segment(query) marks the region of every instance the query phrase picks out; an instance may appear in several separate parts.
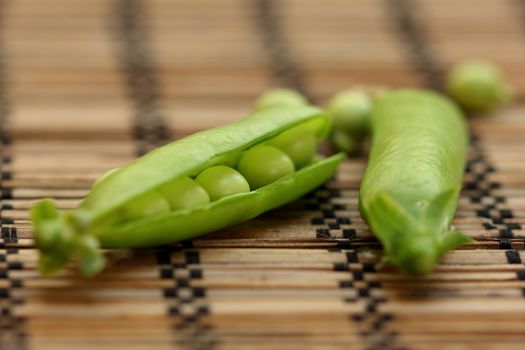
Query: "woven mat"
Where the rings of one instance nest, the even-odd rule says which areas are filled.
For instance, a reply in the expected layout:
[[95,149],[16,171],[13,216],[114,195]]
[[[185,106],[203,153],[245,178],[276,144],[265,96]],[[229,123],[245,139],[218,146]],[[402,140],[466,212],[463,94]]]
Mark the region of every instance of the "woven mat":
[[525,91],[525,6],[522,1],[482,0],[411,1],[407,0],[291,0],[287,1],[243,0],[112,0],[15,0],[1,2],[0,39],[1,236],[0,247],[0,349],[406,349],[522,349],[525,339],[525,106],[520,101],[490,117],[471,120],[472,140],[470,160],[455,226],[479,242],[446,254],[434,275],[415,280],[388,268],[375,269],[380,248],[357,212],[357,190],[367,157],[346,160],[334,181],[299,201],[244,224],[182,244],[136,252],[132,258],[121,260],[95,279],[83,280],[71,270],[52,278],[38,275],[27,210],[35,200],[48,196],[55,197],[62,208],[75,208],[98,174],[128,162],[152,148],[195,131],[243,118],[257,94],[275,86],[292,86],[322,105],[334,92],[357,84],[441,88],[444,73],[453,63],[466,58],[485,58],[500,64],[520,95]]

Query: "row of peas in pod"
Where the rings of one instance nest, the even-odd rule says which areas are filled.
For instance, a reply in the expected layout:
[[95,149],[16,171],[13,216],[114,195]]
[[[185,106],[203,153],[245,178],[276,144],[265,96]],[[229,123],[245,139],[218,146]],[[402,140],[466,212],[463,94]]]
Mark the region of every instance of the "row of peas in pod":
[[[194,177],[182,177],[163,185],[155,190],[142,195],[120,208],[119,215],[112,217],[112,223],[134,220],[172,211],[191,208],[216,201],[222,198],[258,189],[300,169],[315,160],[317,145],[317,139],[313,129],[308,125],[298,125],[265,142],[243,151],[235,161],[227,165],[217,165],[209,167]],[[303,106],[308,104],[305,98],[294,91],[283,89],[278,89],[269,94],[261,96],[254,106],[254,110],[258,111],[277,106]],[[97,179],[93,186],[94,188],[118,170],[118,168],[109,171]]]

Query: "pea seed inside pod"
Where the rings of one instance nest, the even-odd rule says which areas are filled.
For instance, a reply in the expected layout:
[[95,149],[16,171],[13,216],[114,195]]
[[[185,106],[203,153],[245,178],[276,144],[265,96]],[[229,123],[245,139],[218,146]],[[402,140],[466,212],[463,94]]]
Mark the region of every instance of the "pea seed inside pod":
[[168,201],[172,210],[175,210],[195,207],[199,205],[205,204],[210,202],[210,197],[207,191],[194,180],[188,177],[183,177],[162,186],[159,191]]
[[250,192],[250,187],[247,181],[239,172],[232,168],[227,166],[213,166],[203,171],[197,176],[196,180],[206,191],[209,194],[211,201],[215,201],[223,197],[240,193]]
[[268,144],[276,147],[286,153],[292,160],[297,169],[301,168],[307,164],[315,154],[317,146],[317,140],[313,132],[305,125],[301,125],[293,128],[282,133],[268,142]]
[[124,220],[133,220],[143,218],[154,215],[170,212],[171,210],[168,200],[157,191],[147,193],[143,194],[135,200],[131,201],[124,207],[121,210],[122,215]]
[[295,171],[294,164],[290,157],[287,154],[275,147],[266,145],[261,145],[248,150],[242,156],[239,162],[238,169],[246,178],[252,189],[256,189],[267,185],[277,180],[282,177]]

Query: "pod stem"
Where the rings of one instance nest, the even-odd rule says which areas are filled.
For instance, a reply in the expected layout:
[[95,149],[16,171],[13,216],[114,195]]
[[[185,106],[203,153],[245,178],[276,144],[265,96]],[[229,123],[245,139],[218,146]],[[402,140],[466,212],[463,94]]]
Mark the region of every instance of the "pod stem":
[[[418,275],[428,274],[435,268],[441,255],[447,251],[458,247],[464,244],[476,242],[473,239],[458,231],[449,232],[448,228],[438,224],[442,217],[431,204],[428,209],[435,215],[424,216],[420,219],[414,218],[399,202],[386,193],[382,192],[370,203],[367,218],[373,231],[383,244],[388,255],[387,259],[407,273]],[[451,194],[447,193],[442,197],[451,198]],[[445,202],[437,198],[438,204]]]
[[99,243],[97,238],[93,235],[88,233],[87,227],[89,226],[88,222],[78,213],[68,212],[62,215],[58,210],[54,202],[50,199],[45,199],[38,202],[31,208],[30,213],[33,224],[34,230],[33,234],[35,243],[40,252],[38,267],[43,274],[52,274],[61,270],[72,260],[77,261],[82,274],[86,276],[91,276],[97,273],[103,269],[105,265],[105,260],[99,249]]

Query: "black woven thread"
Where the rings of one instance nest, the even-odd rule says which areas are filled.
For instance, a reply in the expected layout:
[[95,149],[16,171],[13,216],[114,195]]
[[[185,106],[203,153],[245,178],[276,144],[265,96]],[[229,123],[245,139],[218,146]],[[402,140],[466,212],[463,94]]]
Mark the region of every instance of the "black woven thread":
[[[490,231],[498,230],[499,249],[505,250],[505,254],[508,264],[516,264],[516,255],[519,260],[519,255],[514,248],[512,243],[513,235],[513,230],[518,230],[523,227],[518,223],[507,222],[514,217],[513,212],[510,208],[506,206],[507,198],[504,196],[500,196],[493,194],[497,189],[501,188],[501,183],[490,178],[490,175],[497,172],[497,169],[487,157],[476,135],[471,134],[471,155],[467,167],[467,173],[471,179],[464,184],[464,189],[468,192],[471,203],[477,205],[476,216],[487,219],[483,226],[485,230]],[[525,280],[525,274],[521,271],[517,271],[517,280]],[[522,292],[525,297],[525,288],[522,288]]]
[[[493,193],[501,187],[501,183],[490,178],[493,173],[498,171],[487,157],[477,137],[472,134],[471,151],[471,157],[469,160],[467,170],[470,180],[465,183],[465,188],[470,194],[470,201],[478,206],[475,214],[479,217],[486,218],[488,222],[484,223],[484,228],[489,231],[498,230],[499,248],[507,251],[513,249],[512,244],[513,230],[517,229],[521,229],[521,225],[517,223],[508,222],[508,220],[513,218],[513,211],[505,205],[507,200],[504,196],[498,196]],[[509,259],[508,263],[513,263]]]
[[[161,278],[174,281],[174,287],[164,288],[164,296],[170,301],[169,314],[178,320],[175,329],[176,340],[177,344],[193,350],[206,350],[215,348],[217,344],[217,338],[216,334],[210,326],[202,322],[202,317],[209,313],[209,308],[206,302],[206,289],[194,286],[193,282],[200,280],[203,276],[203,272],[200,266],[200,257],[198,251],[191,250],[192,246],[191,242],[183,242],[182,244],[170,250],[161,250],[158,255],[158,263],[161,267],[160,274]],[[172,251],[177,252],[177,256],[183,256],[183,261],[172,261]]]
[[[154,62],[147,44],[149,42],[146,10],[147,1],[135,0],[116,0],[116,12],[118,26],[116,28],[116,40],[120,45],[119,53],[122,69],[126,79],[128,96],[134,107],[133,130],[134,139],[137,145],[136,154],[140,156],[152,149],[168,142],[169,134],[160,105],[160,84],[157,78]],[[214,341],[208,341],[214,333],[207,327],[202,324],[202,318],[208,310],[204,290],[192,287],[190,281],[198,275],[196,268],[187,271],[190,278],[176,278],[180,269],[185,270],[190,261],[185,262],[184,267],[169,268],[170,264],[169,260],[172,252],[180,252],[199,260],[198,252],[184,252],[188,244],[160,248],[156,254],[161,278],[175,278],[176,288],[164,290],[164,295],[169,302],[175,301],[178,307],[168,307],[167,313],[176,320],[181,320],[174,331],[177,344],[186,348],[203,350],[212,348]],[[186,298],[181,288],[186,284],[192,295],[197,297]],[[195,312],[183,313],[193,308],[197,309]],[[199,300],[199,304],[194,303]]]
[[[516,8],[517,6],[517,11],[515,11],[522,26],[524,32],[525,34],[525,1],[523,0],[516,0],[514,1]],[[517,274],[519,280],[525,281],[525,271],[519,271]],[[523,289],[522,287],[522,293],[524,297],[525,295],[525,286]],[[525,249],[525,240],[522,245],[521,249]],[[512,263],[510,258],[509,260],[509,255],[507,255],[507,260],[511,263]]]
[[252,0],[255,11],[255,22],[266,52],[270,60],[270,69],[273,77],[277,82],[283,86],[297,90],[311,101],[313,101],[311,96],[306,86],[303,71],[298,63],[294,58],[290,49],[290,46],[283,31],[281,18],[278,7],[278,3],[272,0]]
[[328,252],[345,255],[345,263],[335,263],[333,267],[335,271],[350,273],[349,279],[344,279],[339,282],[339,288],[355,291],[355,297],[344,297],[344,303],[355,303],[364,300],[365,308],[362,312],[352,315],[351,319],[364,329],[360,334],[365,342],[366,349],[385,350],[404,349],[399,343],[396,332],[387,330],[387,324],[393,320],[393,315],[378,311],[378,305],[387,300],[377,296],[383,287],[379,281],[367,279],[367,275],[372,276],[377,272],[373,263],[360,261],[358,248],[353,243],[357,237],[357,229],[352,227],[352,219],[340,213],[348,208],[344,205],[337,202],[337,198],[342,198],[342,190],[324,186],[307,196],[304,201],[306,210],[313,210],[318,211],[320,215],[313,217],[310,222],[316,229],[316,238],[324,240],[336,240],[336,244],[328,249]]
[[[395,332],[387,330],[387,324],[393,320],[393,315],[378,311],[378,306],[387,300],[377,296],[383,287],[378,280],[367,278],[373,276],[376,272],[374,264],[370,262],[365,262],[360,259],[358,249],[353,242],[356,237],[356,229],[351,227],[352,223],[351,218],[341,215],[339,211],[347,209],[343,204],[334,203],[334,199],[341,198],[341,189],[323,189],[316,192],[313,196],[317,202],[317,207],[321,212],[321,217],[312,218],[312,224],[316,226],[322,226],[317,228],[317,239],[337,239],[336,245],[329,248],[329,252],[345,255],[345,263],[334,263],[334,271],[342,271],[349,272],[352,278],[341,280],[339,286],[343,289],[351,289],[357,293],[355,297],[345,297],[344,302],[353,303],[364,300],[365,306],[363,312],[352,315],[351,319],[364,329],[361,334],[366,344],[366,349],[382,349],[389,350],[402,348]],[[313,203],[309,202],[308,206],[313,209]],[[323,231],[323,235],[318,234]]]
[[415,67],[418,74],[421,75],[426,86],[439,91],[443,89],[443,71],[438,63],[432,50],[426,43],[427,39],[424,27],[420,25],[421,20],[418,17],[416,1],[411,0],[384,0],[389,12],[389,18],[394,19],[394,25],[401,36],[403,42],[408,48],[407,52],[409,61],[411,62],[411,66]]
[[[14,315],[14,306],[23,303],[22,299],[16,299],[16,290],[22,288],[22,280],[14,277],[15,271],[23,269],[23,264],[18,258],[18,234],[12,218],[5,215],[4,210],[10,207],[3,201],[12,198],[12,190],[5,185],[13,177],[7,165],[13,160],[8,151],[12,142],[9,132],[5,127],[8,121],[10,106],[7,90],[7,83],[4,50],[0,50],[0,173],[0,186],[1,190],[0,205],[0,231],[1,235],[0,246],[0,264],[6,266],[0,269],[0,280],[7,280],[7,287],[0,288],[0,349],[26,349],[25,333],[23,331],[23,319]],[[0,0],[0,30],[3,23],[4,13],[4,2]],[[0,48],[3,48],[3,42],[0,31]]]
[[157,76],[154,63],[147,45],[149,41],[144,12],[146,2],[139,0],[116,0],[118,23],[116,30],[117,34],[117,41],[121,44],[119,52],[122,69],[127,82],[127,92],[129,99],[134,105],[133,133],[137,146],[136,152],[139,157],[151,149],[166,143],[169,139],[168,130],[165,124],[165,120],[160,107],[160,85]]
[[[471,131],[471,143],[470,147],[471,152],[467,166],[467,176],[469,180],[464,184],[464,190],[469,191],[470,202],[480,205],[476,212],[476,216],[488,219],[488,222],[484,224],[484,228],[489,231],[498,230],[499,248],[505,250],[508,263],[513,264],[512,246],[513,230],[522,228],[519,223],[509,223],[508,220],[513,218],[513,213],[511,209],[505,206],[506,200],[505,196],[495,196],[494,191],[501,187],[500,183],[490,178],[490,174],[497,172],[497,170],[485,153],[478,136]],[[440,66],[439,62],[428,47],[421,21],[415,21],[418,17],[416,13],[417,7],[412,0],[396,0],[392,1],[386,0],[386,4],[390,10],[391,15],[394,19],[403,42],[411,54],[417,68],[424,76],[427,87],[443,91],[443,75],[438,72],[445,72]],[[518,280],[522,277],[518,272]]]
[[[517,18],[522,26],[523,32],[525,34],[525,0],[514,0],[514,4],[517,10],[513,12],[517,15]],[[515,264],[517,259],[512,259],[517,255],[520,264],[523,262],[519,259],[519,255],[517,251],[511,250],[506,252],[507,261],[511,264]],[[518,271],[517,274],[518,280],[525,281],[525,271]],[[521,248],[521,249],[525,250],[525,239]],[[522,294],[525,298],[525,286],[522,290]]]

